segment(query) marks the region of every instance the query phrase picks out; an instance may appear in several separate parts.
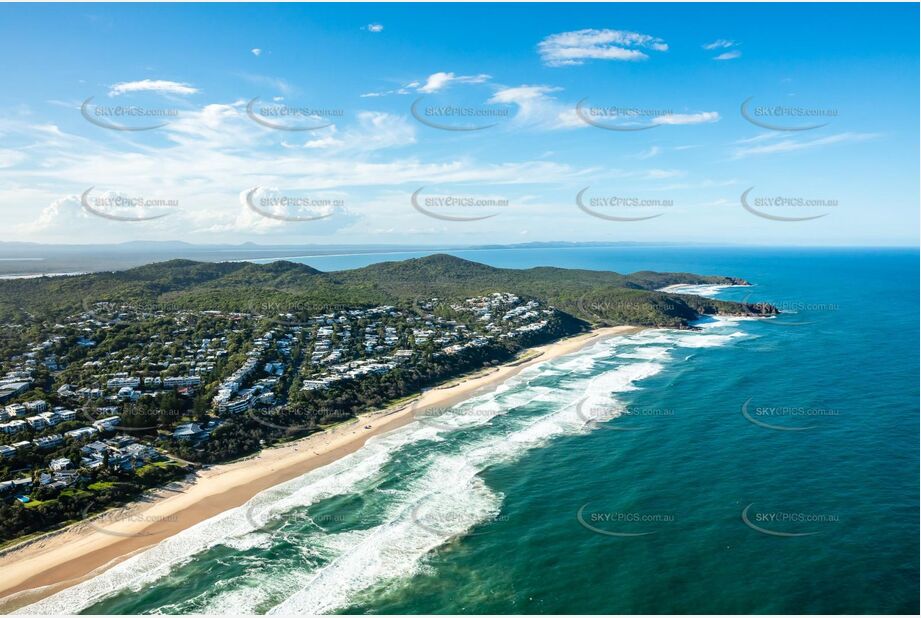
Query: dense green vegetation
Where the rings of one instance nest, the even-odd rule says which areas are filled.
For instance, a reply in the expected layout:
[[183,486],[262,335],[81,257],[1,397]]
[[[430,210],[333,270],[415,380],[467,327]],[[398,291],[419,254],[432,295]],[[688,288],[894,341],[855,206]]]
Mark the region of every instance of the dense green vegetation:
[[423,348],[422,358],[414,364],[398,368],[383,375],[372,375],[320,391],[304,392],[293,388],[293,395],[284,406],[268,410],[253,410],[226,418],[203,445],[193,445],[187,442],[171,441],[168,446],[170,453],[189,461],[204,463],[219,463],[254,453],[265,446],[318,431],[326,426],[353,418],[360,413],[382,408],[391,403],[420,392],[424,388],[430,387],[484,367],[509,361],[523,348],[536,346],[579,332],[585,325],[572,317],[562,314],[550,322],[547,329],[525,335],[516,341],[507,339],[451,356],[436,355],[431,347]]
[[284,312],[311,312],[337,306],[367,306],[409,301],[423,297],[454,298],[503,291],[541,299],[582,320],[597,324],[628,324],[681,327],[701,313],[771,313],[773,308],[657,292],[658,288],[674,284],[728,284],[745,282],[729,277],[674,273],[641,272],[625,275],[612,272],[541,267],[521,270],[497,268],[441,254],[406,261],[381,263],[354,270],[323,273],[305,265],[282,261],[263,265],[248,263],[208,263],[174,260],[121,271],[74,276],[0,281],[0,319],[26,325],[37,317],[57,317],[88,309],[96,302],[111,301],[156,309],[219,309],[268,314]]
[[58,493],[39,487],[30,493],[30,502],[23,504],[16,500],[0,502],[0,544],[37,532],[47,531],[66,523],[83,520],[88,516],[114,506],[126,504],[146,490],[183,478],[192,471],[188,467],[177,464],[160,462],[150,464],[130,472],[101,468],[85,473],[75,485]]

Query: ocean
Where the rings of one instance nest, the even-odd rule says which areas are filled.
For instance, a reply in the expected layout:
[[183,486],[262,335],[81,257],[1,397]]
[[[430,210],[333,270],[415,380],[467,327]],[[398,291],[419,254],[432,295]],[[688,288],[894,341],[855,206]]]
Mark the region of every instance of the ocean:
[[[29,611],[103,614],[164,613],[918,613],[919,590],[919,251],[894,249],[770,249],[641,247],[456,251],[455,255],[503,267],[557,266],[633,272],[641,269],[741,276],[755,287],[697,287],[686,291],[728,299],[772,302],[785,312],[775,319],[714,318],[701,320],[699,331],[649,330],[596,342],[579,352],[529,367],[494,390],[380,437],[342,460],[262,493],[242,507],[205,521],[89,580],[25,609]],[[322,271],[420,255],[387,254],[301,259]]]

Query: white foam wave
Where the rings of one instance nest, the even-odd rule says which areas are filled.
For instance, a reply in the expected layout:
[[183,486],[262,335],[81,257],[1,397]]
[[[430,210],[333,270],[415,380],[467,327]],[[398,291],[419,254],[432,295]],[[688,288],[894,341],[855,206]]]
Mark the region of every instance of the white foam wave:
[[418,438],[427,428],[421,431],[397,432],[368,439],[364,448],[333,463],[259,494],[241,507],[229,510],[197,524],[128,559],[95,577],[21,609],[17,613],[32,614],[72,614],[122,590],[139,590],[165,576],[200,553],[216,545],[234,542],[294,508],[311,504],[320,499],[353,491],[359,482],[380,469],[395,449]]
[[[704,332],[674,331],[646,331],[618,339],[617,344],[604,340],[574,355],[534,365],[492,391],[455,406],[449,413],[463,427],[488,424],[488,419],[538,400],[552,410],[547,414],[531,418],[511,432],[489,433],[462,446],[460,454],[433,453],[419,480],[410,481],[406,489],[391,491],[393,501],[381,524],[368,529],[325,533],[320,530],[303,536],[301,541],[322,548],[329,561],[319,568],[288,572],[271,596],[239,593],[250,585],[242,582],[209,598],[197,613],[236,613],[254,610],[274,598],[290,596],[270,609],[272,613],[325,613],[346,607],[356,594],[389,579],[410,577],[420,569],[426,555],[450,539],[461,535],[498,513],[502,500],[478,476],[484,469],[496,463],[510,461],[560,435],[588,431],[584,409],[603,409],[608,419],[624,409],[615,395],[635,389],[635,383],[661,372],[671,349],[726,345],[742,333],[720,331],[733,325],[731,320],[716,319],[700,325]],[[122,590],[141,590],[219,542],[238,549],[261,547],[266,539],[262,527],[296,508],[308,506],[329,497],[361,491],[362,481],[377,474],[399,448],[449,432],[417,421],[396,432],[370,439],[362,449],[334,463],[257,495],[244,506],[221,514],[183,532],[93,578],[23,609],[23,613],[72,614]],[[556,388],[538,387],[530,383],[545,371],[563,372]],[[427,513],[430,525],[420,525],[419,512]],[[619,346],[628,348],[615,359],[610,357]]]
[[660,289],[657,291],[680,294],[696,295],[706,297],[714,297],[719,294],[722,290],[735,287],[748,287],[750,286],[727,285],[697,284],[674,284]]

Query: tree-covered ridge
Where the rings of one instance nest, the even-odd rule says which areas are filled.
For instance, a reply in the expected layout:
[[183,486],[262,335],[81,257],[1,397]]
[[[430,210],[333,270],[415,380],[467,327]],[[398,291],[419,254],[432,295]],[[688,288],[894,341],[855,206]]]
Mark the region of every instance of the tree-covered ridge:
[[540,299],[580,319],[596,324],[627,324],[682,327],[702,313],[762,314],[775,312],[774,307],[727,302],[655,291],[665,286],[677,284],[747,284],[733,277],[644,271],[626,275],[613,272],[545,267],[522,269],[498,268],[448,255],[440,254],[409,260],[379,263],[355,270],[322,272],[302,264],[280,261],[264,265],[242,262],[214,263],[174,260],[116,272],[106,272],[75,276],[0,281],[0,316],[6,321],[26,322],[37,317],[55,317],[83,310],[97,302],[110,301],[163,308],[231,310],[258,313],[310,311],[332,306],[368,306],[409,301],[423,297],[455,298],[504,291]]

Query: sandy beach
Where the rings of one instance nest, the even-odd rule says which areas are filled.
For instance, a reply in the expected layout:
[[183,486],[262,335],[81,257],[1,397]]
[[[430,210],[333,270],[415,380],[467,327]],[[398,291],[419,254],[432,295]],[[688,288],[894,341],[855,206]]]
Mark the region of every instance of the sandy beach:
[[599,329],[551,344],[526,350],[517,361],[478,372],[426,391],[414,399],[386,409],[365,414],[352,421],[242,460],[201,470],[189,482],[162,489],[129,506],[7,550],[0,555],[0,569],[5,575],[0,581],[0,611],[9,612],[75,584],[164,539],[226,510],[240,506],[260,492],[332,462],[360,448],[369,438],[401,427],[428,409],[451,406],[481,391],[493,388],[528,366],[574,352],[602,338],[636,332],[638,327],[620,326]]

